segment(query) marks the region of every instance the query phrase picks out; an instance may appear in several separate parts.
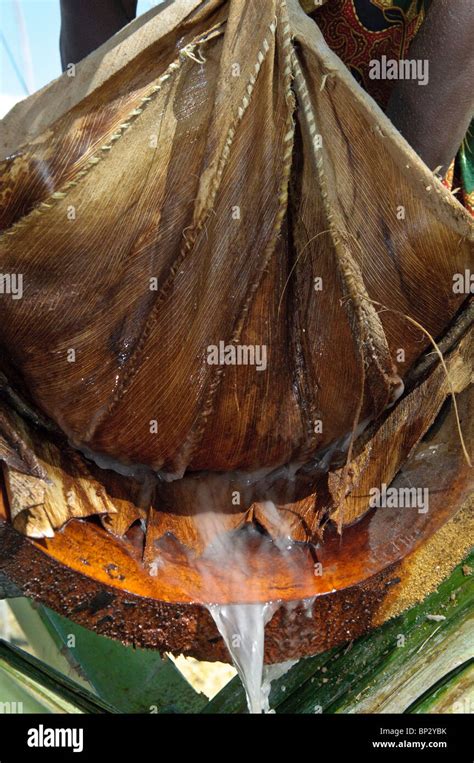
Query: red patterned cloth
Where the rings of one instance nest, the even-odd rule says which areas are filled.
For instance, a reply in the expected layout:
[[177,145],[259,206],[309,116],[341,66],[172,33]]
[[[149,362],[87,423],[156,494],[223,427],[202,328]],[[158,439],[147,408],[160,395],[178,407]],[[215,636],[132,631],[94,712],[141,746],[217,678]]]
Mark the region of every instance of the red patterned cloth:
[[[329,45],[348,67],[365,90],[385,109],[396,80],[369,78],[370,61],[381,60],[382,56],[397,60],[407,58],[409,47],[423,22],[432,0],[304,0],[305,8],[320,5],[310,14],[317,23]],[[454,190],[467,209],[474,215],[474,121],[457,156],[443,182],[450,190]]]
[[410,43],[420,28],[431,0],[327,0],[327,2],[311,14],[317,23],[329,45],[351,70],[353,74],[363,86],[382,108],[386,107],[392,88],[396,84],[394,80],[375,80],[368,77],[370,61],[380,59],[384,55],[389,59],[401,59],[406,57]]

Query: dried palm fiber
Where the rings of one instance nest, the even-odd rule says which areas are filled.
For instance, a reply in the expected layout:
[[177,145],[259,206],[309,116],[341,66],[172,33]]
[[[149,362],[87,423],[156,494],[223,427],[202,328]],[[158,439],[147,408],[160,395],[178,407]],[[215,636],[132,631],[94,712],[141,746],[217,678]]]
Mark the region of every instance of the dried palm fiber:
[[[137,498],[139,487],[131,477],[96,501],[90,492],[69,506],[64,482],[52,513],[39,498],[25,499],[24,488],[14,488],[16,437],[23,442],[20,473],[49,484],[30,464],[33,449],[52,483],[48,465],[66,457],[64,444],[47,457],[44,436],[22,430],[15,414],[5,408],[3,449],[10,493],[17,495],[19,527],[30,534],[48,534],[73,515],[107,514],[110,527],[120,533],[150,505],[168,510],[151,514],[153,531],[193,537],[190,503],[207,470],[205,495],[227,510],[235,472],[270,472],[290,463],[299,467],[339,448],[343,453],[364,425],[377,428],[402,390],[402,381],[430,343],[415,321],[434,337],[441,337],[463,307],[466,295],[453,293],[453,276],[469,267],[473,236],[471,218],[404,141],[373,101],[361,90],[296,1],[182,0],[161,13],[143,52],[47,123],[1,163],[0,271],[23,274],[23,299],[2,298],[1,367],[12,395],[67,436],[72,444],[127,465],[143,465],[173,482],[157,487],[153,499]],[[347,469],[338,488],[338,473],[303,479],[303,494],[275,500],[298,517],[297,538],[313,534],[321,512],[340,511],[347,487]],[[443,373],[431,372],[425,397],[420,393],[405,403],[412,431],[390,467],[392,473],[429,426],[449,391]],[[208,347],[224,345],[267,347],[267,369],[259,373],[253,365],[209,365]],[[252,491],[228,517],[231,528],[251,518],[276,532]],[[471,366],[458,348],[451,357],[456,390],[467,386]],[[98,470],[76,454],[72,457],[94,485]],[[402,420],[388,417],[388,438],[400,437]]]

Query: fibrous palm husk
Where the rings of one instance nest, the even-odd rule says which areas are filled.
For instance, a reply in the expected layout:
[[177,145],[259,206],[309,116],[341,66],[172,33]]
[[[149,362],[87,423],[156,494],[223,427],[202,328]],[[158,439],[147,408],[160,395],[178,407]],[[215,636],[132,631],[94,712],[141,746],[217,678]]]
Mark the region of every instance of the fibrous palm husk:
[[[122,64],[116,55],[111,76],[97,75],[98,86],[81,99],[76,84],[70,107],[52,107],[53,119],[36,114],[36,131],[2,163],[0,261],[2,273],[22,273],[25,293],[18,301],[2,295],[2,371],[23,400],[65,433],[73,445],[129,465],[140,464],[172,480],[194,472],[271,472],[292,463],[300,467],[338,445],[344,451],[363,427],[380,419],[402,391],[402,381],[433,337],[442,336],[467,297],[453,291],[453,278],[467,269],[472,249],[472,222],[468,214],[413,152],[373,101],[362,91],[295,0],[269,0],[263,4],[246,0],[179,1],[155,17],[160,23],[135,31],[139,53]],[[267,368],[259,372],[254,365],[209,365],[208,348],[223,345],[267,348]],[[437,404],[428,406],[418,438],[426,429],[447,392],[438,376]],[[239,521],[251,514],[265,526],[253,504],[241,506]],[[317,514],[309,489],[300,514]],[[72,515],[62,502],[62,521]],[[416,396],[411,411],[423,402]],[[341,506],[340,489],[333,505]]]

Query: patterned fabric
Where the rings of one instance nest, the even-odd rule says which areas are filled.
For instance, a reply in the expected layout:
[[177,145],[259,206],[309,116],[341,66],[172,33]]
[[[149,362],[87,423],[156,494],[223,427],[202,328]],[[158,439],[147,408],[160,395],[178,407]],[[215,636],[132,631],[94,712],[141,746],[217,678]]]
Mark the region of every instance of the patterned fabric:
[[[385,55],[388,59],[401,59],[407,57],[409,47],[423,22],[432,0],[327,0],[310,14],[317,22],[329,45],[345,63],[362,86],[384,109],[396,81],[387,79],[375,80],[369,78],[370,62]],[[444,182],[451,189],[460,188],[458,197],[474,215],[474,121],[457,157]],[[306,0],[307,5],[313,7],[318,3]]]
[[470,212],[474,215],[474,120],[473,120],[464,140],[457,159],[457,163],[463,203]]
[[388,58],[402,59],[406,56],[410,44],[422,24],[431,0],[329,0],[322,7],[313,12],[312,16],[317,22],[329,45],[346,64],[359,82],[382,107],[386,106],[392,89],[396,83],[394,80],[373,80],[368,77],[370,61],[380,59],[384,54]]

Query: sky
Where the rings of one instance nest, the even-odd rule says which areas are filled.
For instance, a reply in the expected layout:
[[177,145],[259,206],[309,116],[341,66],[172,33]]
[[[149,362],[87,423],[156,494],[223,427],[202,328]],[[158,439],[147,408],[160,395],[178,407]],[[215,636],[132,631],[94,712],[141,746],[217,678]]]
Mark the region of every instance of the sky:
[[[59,76],[61,72],[59,50],[59,35],[60,23],[59,0],[0,0],[0,119],[17,102]],[[160,0],[139,0],[137,13],[141,13],[158,4]]]

